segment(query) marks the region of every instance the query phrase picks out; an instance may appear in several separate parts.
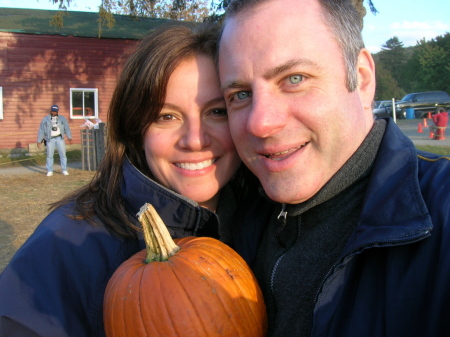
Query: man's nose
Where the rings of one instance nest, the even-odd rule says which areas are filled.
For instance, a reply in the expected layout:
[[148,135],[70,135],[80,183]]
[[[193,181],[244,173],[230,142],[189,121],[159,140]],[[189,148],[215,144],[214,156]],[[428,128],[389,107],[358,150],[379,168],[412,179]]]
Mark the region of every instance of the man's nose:
[[260,138],[266,138],[280,131],[286,125],[288,113],[286,106],[276,99],[275,95],[274,95],[269,92],[259,94],[254,92],[253,94],[251,110],[247,122],[247,129],[250,134]]

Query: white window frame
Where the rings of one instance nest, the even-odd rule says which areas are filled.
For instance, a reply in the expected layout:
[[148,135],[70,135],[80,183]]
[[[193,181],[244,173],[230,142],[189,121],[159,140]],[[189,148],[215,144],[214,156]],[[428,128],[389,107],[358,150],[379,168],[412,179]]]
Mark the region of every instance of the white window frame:
[[1,86],[0,89],[0,118],[2,121],[4,117],[3,114],[3,91]]
[[[96,88],[70,88],[70,118],[73,119],[86,119],[86,118],[90,119],[94,119],[98,118],[99,113],[98,108],[98,89]],[[84,112],[82,116],[78,115],[74,115],[73,111],[74,109],[72,102],[73,102],[72,97],[73,92],[81,92],[79,91],[86,92],[93,92],[94,94],[94,110],[92,116],[86,116],[85,117]]]

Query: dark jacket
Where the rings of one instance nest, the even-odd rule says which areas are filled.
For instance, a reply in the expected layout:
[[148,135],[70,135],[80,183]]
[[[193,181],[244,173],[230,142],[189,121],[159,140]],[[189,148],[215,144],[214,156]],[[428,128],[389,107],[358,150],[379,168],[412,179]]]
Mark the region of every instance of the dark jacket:
[[[450,336],[450,228],[450,162],[448,158],[416,150],[413,144],[390,119],[371,172],[361,212],[358,219],[356,228],[350,236],[340,256],[328,273],[317,291],[311,336],[372,336]],[[260,237],[262,223],[247,221],[241,230],[236,249],[251,263],[255,256],[254,247],[245,244],[250,236]],[[292,261],[292,273],[295,273],[295,261]],[[277,295],[278,289],[271,289]],[[291,301],[300,301],[293,297]],[[289,288],[292,284],[284,284]]]
[[[125,240],[111,234],[101,226],[94,226],[84,221],[71,220],[67,215],[73,214],[73,207],[69,205],[50,213],[15,255],[0,277],[0,336],[34,336],[63,337],[104,336],[102,313],[103,296],[108,280],[120,264],[145,247],[143,240]],[[124,165],[124,180],[122,186],[122,193],[130,216],[137,220],[135,215],[144,203],[149,202],[154,206],[168,227],[174,238],[196,235],[201,236],[218,236],[219,221],[216,215],[187,198],[182,197],[159,185],[143,175],[127,161]]]

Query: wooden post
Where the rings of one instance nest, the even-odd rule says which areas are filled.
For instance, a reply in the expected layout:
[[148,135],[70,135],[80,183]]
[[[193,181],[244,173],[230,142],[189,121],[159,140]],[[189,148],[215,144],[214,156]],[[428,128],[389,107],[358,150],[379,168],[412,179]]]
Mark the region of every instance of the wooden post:
[[96,158],[95,169],[97,169],[100,163],[104,156],[106,148],[105,145],[106,142],[105,137],[105,133],[106,129],[105,127],[105,123],[101,122],[102,123],[98,123],[99,128],[98,129],[94,129],[94,136],[95,144]]
[[105,123],[99,123],[98,129],[86,129],[80,130],[81,136],[81,143],[82,165],[82,170],[93,171],[97,170],[100,163],[104,156],[106,148],[106,130]]

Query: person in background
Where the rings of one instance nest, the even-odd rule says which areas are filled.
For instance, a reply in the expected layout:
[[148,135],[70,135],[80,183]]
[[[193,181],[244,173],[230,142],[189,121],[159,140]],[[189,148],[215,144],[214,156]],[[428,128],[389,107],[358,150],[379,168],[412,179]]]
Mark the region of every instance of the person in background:
[[437,129],[440,128],[446,128],[448,123],[448,112],[443,108],[438,108],[438,113],[432,116],[433,124],[429,126],[430,130],[433,134],[436,134]]
[[128,60],[118,81],[109,109],[107,151],[93,180],[87,185],[56,203],[53,210],[18,251],[0,276],[0,336],[77,336],[104,336],[103,319],[103,295],[110,277],[120,264],[146,247],[136,215],[145,203],[153,204],[174,238],[193,236],[210,236],[229,244],[231,239],[230,224],[242,184],[237,172],[241,163],[229,132],[226,106],[222,95],[214,62],[217,34],[217,27],[206,24],[193,28],[174,26],[158,29],[143,40]]
[[268,311],[269,337],[302,336],[340,336],[450,336],[450,197],[450,158],[417,150],[413,144],[390,118],[374,120],[371,106],[375,91],[375,66],[370,52],[365,49],[361,35],[361,19],[350,0],[231,0],[227,8],[220,44],[218,64],[220,80],[227,106],[231,133],[241,159],[259,179],[267,197],[274,202],[275,212],[262,219],[257,208],[236,226],[236,248],[251,266],[262,288]]
[[42,143],[46,144],[46,160],[47,176],[53,176],[53,168],[55,148],[56,148],[60,157],[60,161],[63,175],[69,175],[67,168],[66,146],[65,145],[64,136],[67,136],[70,145],[72,142],[72,137],[70,128],[67,119],[63,116],[59,116],[59,109],[58,105],[52,105],[50,109],[50,114],[44,117],[41,122],[38,133],[37,145],[40,149]]

